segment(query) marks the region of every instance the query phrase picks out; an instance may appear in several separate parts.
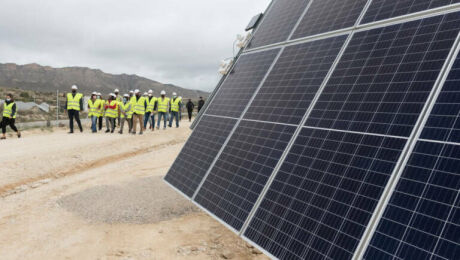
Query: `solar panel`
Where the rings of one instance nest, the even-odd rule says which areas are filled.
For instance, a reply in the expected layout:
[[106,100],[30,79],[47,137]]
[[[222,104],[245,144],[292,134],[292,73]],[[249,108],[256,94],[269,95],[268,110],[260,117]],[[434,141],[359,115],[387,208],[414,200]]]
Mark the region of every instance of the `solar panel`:
[[272,6],[258,27],[248,47],[249,48],[253,48],[280,42],[287,40],[290,34],[309,2],[308,0],[275,0]]
[[250,119],[295,124],[299,124],[306,111],[332,65],[344,43],[348,35],[343,35],[327,39],[286,47],[254,99],[244,117]]
[[371,30],[359,32],[354,35],[321,95],[305,125],[317,127],[401,136],[409,136],[418,117],[434,84],[459,32],[458,24],[460,19],[460,13],[452,13]]
[[240,121],[240,123],[197,194],[195,201],[236,230],[240,229],[286,147],[292,136],[296,127],[285,125],[248,121]]
[[208,116],[204,115],[202,119],[182,149],[179,155],[170,169],[165,178],[166,181],[186,195],[191,198],[201,182],[214,159],[216,155],[221,148],[237,121],[236,119]]
[[209,115],[215,115],[239,118],[251,98],[270,67],[279,51],[279,49],[265,51],[251,54],[242,55],[238,60],[233,70],[222,85],[206,112]]
[[460,55],[457,57],[448,77],[428,119],[425,127],[421,135],[421,139],[429,139],[433,140],[455,142],[460,143],[460,64]]
[[460,3],[460,0],[396,0],[373,0],[361,23],[362,24],[386,19],[400,16],[414,13],[430,9],[446,6],[451,4]]
[[322,0],[320,1],[313,1],[299,25],[291,38],[294,39],[313,35],[337,30],[354,26],[363,10],[368,0],[343,0],[339,1],[333,0]]
[[399,259],[460,259],[460,156],[460,146],[440,143],[419,141],[414,150],[376,230],[364,257],[366,259],[387,259],[395,257]]
[[350,259],[364,231],[382,192],[406,142],[404,139],[304,128],[301,132],[248,227],[244,235],[276,257],[283,259]]

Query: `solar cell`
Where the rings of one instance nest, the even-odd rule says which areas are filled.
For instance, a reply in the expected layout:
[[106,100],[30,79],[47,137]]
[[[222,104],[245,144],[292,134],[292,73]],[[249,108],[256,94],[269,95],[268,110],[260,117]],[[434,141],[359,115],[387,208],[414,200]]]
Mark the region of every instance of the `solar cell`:
[[192,197],[205,175],[209,167],[215,158],[216,155],[221,148],[237,121],[236,119],[215,117],[204,115],[201,121],[191,135],[165,177],[165,180],[189,197]]
[[343,35],[326,39],[286,47],[254,99],[244,117],[250,119],[295,124],[299,124],[311,102],[336,58],[348,35]]
[[239,118],[266,74],[273,62],[279,51],[279,48],[256,53],[242,55],[238,60],[233,70],[222,85],[206,111],[206,114]]
[[447,144],[419,141],[407,164],[378,226],[364,256],[365,259],[387,259],[395,257],[399,259],[460,259],[460,154],[460,146]]
[[307,128],[303,128],[246,230],[244,235],[276,257],[282,259],[350,259],[369,221],[406,142],[405,138],[395,138]]
[[460,3],[460,0],[394,0],[373,0],[361,23],[362,24],[386,19],[400,16],[418,12],[439,7],[446,6],[451,4]]
[[239,230],[243,224],[277,163],[291,138],[295,130],[294,126],[248,121],[240,121],[240,123],[209,174],[195,198],[196,202],[235,229]]
[[333,0],[322,0],[320,1],[313,1],[299,25],[291,38],[294,39],[313,35],[337,30],[354,26],[363,10],[368,0],[343,0],[339,1]]
[[421,135],[421,139],[428,139],[433,140],[455,142],[460,143],[460,64],[460,54],[456,59],[438,98],[433,108]]
[[438,77],[448,55],[459,32],[460,13],[457,12],[389,26],[361,32],[354,34],[342,57],[314,107],[305,125],[317,127],[401,136],[409,136],[430,93]]
[[263,19],[261,24],[258,27],[248,47],[249,48],[253,48],[285,41],[289,36],[309,2],[309,0],[275,0],[272,6]]

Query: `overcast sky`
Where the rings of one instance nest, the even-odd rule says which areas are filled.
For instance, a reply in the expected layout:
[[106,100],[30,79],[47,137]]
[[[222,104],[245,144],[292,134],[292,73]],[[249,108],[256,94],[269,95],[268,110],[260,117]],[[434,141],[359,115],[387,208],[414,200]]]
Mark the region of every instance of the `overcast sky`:
[[0,63],[10,62],[19,64],[36,63],[55,67],[80,66],[100,69],[108,73],[118,74],[122,73],[135,74],[165,83],[171,83],[184,87],[211,91],[219,79],[217,71],[221,60],[232,55],[232,45],[238,33],[243,33],[246,26],[252,17],[259,12],[264,12],[271,0],[131,0],[127,1],[95,0],[0,0]]

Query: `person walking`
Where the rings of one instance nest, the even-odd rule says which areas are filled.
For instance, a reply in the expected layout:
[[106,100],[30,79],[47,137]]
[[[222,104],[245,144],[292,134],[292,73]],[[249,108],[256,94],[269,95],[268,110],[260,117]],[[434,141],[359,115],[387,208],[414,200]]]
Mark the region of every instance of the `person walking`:
[[103,119],[105,111],[105,102],[102,98],[102,96],[100,92],[98,92],[97,95],[97,99],[99,102],[100,106],[98,112],[98,131],[101,131],[103,127]]
[[191,122],[192,114],[193,114],[193,110],[195,106],[191,99],[189,99],[186,105],[187,111],[188,112],[189,122]]
[[179,111],[181,107],[181,99],[177,97],[177,95],[174,91],[172,95],[173,96],[171,100],[170,101],[170,109],[169,107],[170,112],[170,116],[169,127],[172,127],[173,120],[175,119],[176,123],[176,128],[180,127],[179,126]]
[[137,126],[137,121],[139,121],[140,130],[139,134],[142,135],[144,130],[143,125],[143,119],[147,107],[147,103],[145,98],[143,97],[138,89],[136,89],[134,93],[135,93],[131,101],[133,106],[134,106],[133,115],[133,125],[132,134],[135,135]]
[[0,124],[2,131],[2,137],[0,137],[0,139],[6,139],[6,129],[9,125],[11,129],[17,133],[18,138],[21,138],[21,134],[20,132],[15,125],[15,120],[17,116],[17,107],[14,101],[13,96],[12,94],[7,94],[5,100],[3,104],[3,109],[2,120]]
[[198,106],[198,112],[200,112],[200,111],[203,107],[205,103],[205,100],[204,102],[203,97],[199,97]]
[[164,129],[166,129],[167,121],[167,115],[169,108],[169,98],[165,97],[166,93],[163,89],[160,94],[161,94],[161,98],[160,96],[157,101],[158,107],[157,109],[158,113],[158,118],[157,129],[161,128],[160,127],[161,122],[161,118],[163,117],[164,123]]
[[97,99],[97,92],[93,92],[91,96],[90,100],[88,100],[88,107],[89,111],[88,116],[90,117],[91,121],[91,127],[92,133],[97,133],[97,120],[99,116],[100,106],[102,106],[103,105],[99,102],[101,101]]
[[116,119],[119,113],[119,103],[116,99],[116,95],[114,93],[110,93],[109,97],[105,106],[105,112],[107,127],[106,133],[114,133],[114,132],[116,125]]
[[153,132],[154,131],[155,121],[155,116],[154,112],[156,108],[157,104],[157,98],[155,97],[153,97],[153,90],[149,90],[148,93],[148,95],[146,99],[147,105],[146,112],[144,118],[144,129],[147,129],[147,123],[150,122],[150,130],[151,128]]
[[74,117],[76,121],[80,130],[80,132],[83,132],[83,130],[79,116],[80,111],[83,110],[83,94],[79,93],[77,93],[78,88],[75,84],[71,88],[72,92],[71,93],[67,93],[66,101],[66,105],[65,105],[69,119],[69,125],[70,129],[69,134],[73,134],[74,132],[74,122],[73,124],[74,119]]
[[[119,89],[115,89],[114,91],[115,97],[115,99],[118,103],[118,105],[121,105],[123,98],[122,98],[120,94],[119,96]],[[120,119],[121,117],[119,113],[117,116],[118,122],[117,120],[117,125],[120,126]]]
[[129,123],[128,124],[128,133],[131,133],[132,129],[132,123],[131,119],[133,114],[133,106],[130,101],[129,99],[129,95],[127,94],[125,94],[123,98],[122,104],[120,106],[121,120],[121,124],[119,132],[119,134],[123,134],[123,131],[125,122]]

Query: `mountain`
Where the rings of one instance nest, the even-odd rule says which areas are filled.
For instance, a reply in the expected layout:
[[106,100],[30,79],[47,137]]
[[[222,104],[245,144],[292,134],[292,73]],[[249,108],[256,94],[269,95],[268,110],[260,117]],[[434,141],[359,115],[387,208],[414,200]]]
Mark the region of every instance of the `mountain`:
[[108,94],[118,88],[121,93],[126,93],[132,89],[138,89],[144,92],[150,89],[154,90],[154,95],[158,96],[161,90],[165,90],[169,96],[172,92],[177,92],[179,96],[186,98],[196,98],[200,96],[207,97],[209,93],[197,90],[186,89],[170,84],[165,84],[135,75],[129,75],[125,74],[117,75],[105,73],[98,69],[93,69],[82,67],[53,68],[48,66],[43,66],[36,64],[19,65],[11,63],[3,64],[0,63],[0,86],[3,86],[43,92],[54,92],[58,90],[62,92],[68,92],[73,84],[79,86],[79,91],[87,95],[94,91],[100,92],[104,94]]

